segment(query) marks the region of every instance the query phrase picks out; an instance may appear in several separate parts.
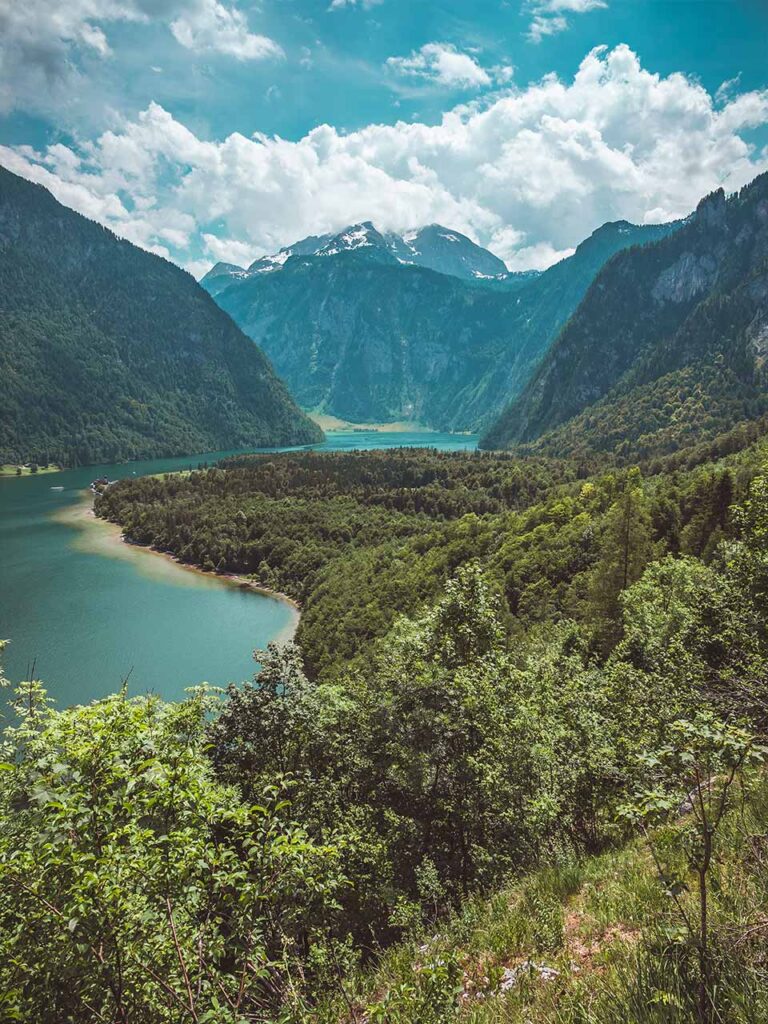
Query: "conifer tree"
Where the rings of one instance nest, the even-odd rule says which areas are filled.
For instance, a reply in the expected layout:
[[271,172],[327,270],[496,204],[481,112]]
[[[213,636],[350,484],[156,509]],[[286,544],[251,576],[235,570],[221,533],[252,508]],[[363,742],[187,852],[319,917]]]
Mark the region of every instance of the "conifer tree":
[[618,638],[621,618],[620,596],[628,587],[639,579],[653,552],[651,516],[647,499],[644,493],[639,469],[635,468],[628,475],[623,492],[608,510],[602,541],[600,557],[593,571],[591,581],[591,604],[600,646],[608,650]]

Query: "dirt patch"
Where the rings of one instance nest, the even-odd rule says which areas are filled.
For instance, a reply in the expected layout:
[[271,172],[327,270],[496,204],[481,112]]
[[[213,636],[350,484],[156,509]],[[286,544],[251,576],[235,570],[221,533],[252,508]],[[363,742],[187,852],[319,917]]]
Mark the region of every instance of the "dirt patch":
[[636,945],[641,936],[641,931],[622,923],[613,924],[599,932],[595,931],[594,919],[583,911],[573,910],[566,915],[564,922],[564,948],[575,968],[581,971],[601,972],[604,968],[597,961],[607,949],[620,943],[626,945]]

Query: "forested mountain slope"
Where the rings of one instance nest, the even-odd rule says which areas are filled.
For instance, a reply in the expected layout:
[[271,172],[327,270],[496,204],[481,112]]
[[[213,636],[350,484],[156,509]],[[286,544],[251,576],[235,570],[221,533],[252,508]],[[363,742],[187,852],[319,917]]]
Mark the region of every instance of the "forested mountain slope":
[[303,407],[358,422],[412,420],[440,429],[470,430],[490,421],[524,385],[554,336],[576,307],[597,272],[615,251],[669,234],[677,225],[639,227],[622,222],[605,225],[579,246],[575,254],[540,275],[468,279],[401,262],[371,225],[347,232],[317,249],[320,239],[311,240],[316,254],[302,254],[303,243],[283,252],[278,272],[259,261],[247,272],[215,267],[205,282],[222,306],[264,350]]
[[0,167],[0,462],[36,461],[86,464],[234,447],[297,444],[320,440],[321,432],[299,410],[266,359],[190,275],[165,260],[140,249],[58,203],[46,190]]
[[492,449],[536,440],[538,450],[564,455],[590,449],[637,457],[672,451],[681,444],[712,436],[739,421],[760,415],[768,406],[764,370],[768,339],[768,175],[762,175],[738,194],[727,199],[721,190],[707,197],[680,231],[653,244],[616,255],[604,268],[525,389],[487,433],[481,444]]

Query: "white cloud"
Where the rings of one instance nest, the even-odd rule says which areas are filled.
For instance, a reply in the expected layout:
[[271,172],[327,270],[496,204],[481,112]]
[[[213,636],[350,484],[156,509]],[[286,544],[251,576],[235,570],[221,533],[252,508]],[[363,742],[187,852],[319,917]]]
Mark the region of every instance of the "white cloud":
[[608,6],[606,0],[530,0],[529,7],[532,13],[532,19],[527,36],[533,43],[540,43],[544,37],[556,34],[565,30],[569,27],[568,14],[581,14]]
[[608,7],[606,0],[535,0],[535,5],[540,11],[554,14],[558,14],[563,12],[579,14],[587,12],[595,9]]
[[[571,247],[557,251],[549,242],[541,242],[530,246],[525,246],[514,251],[506,256],[505,261],[510,271],[539,270],[544,270],[574,253],[575,248]],[[504,258],[503,252],[498,251],[498,255]]]
[[230,55],[240,60],[256,60],[284,55],[281,47],[273,40],[265,36],[251,33],[245,16],[235,8],[228,8],[215,0],[198,0],[198,2],[186,5],[186,9],[171,24],[171,31],[178,42],[186,48],[198,52],[212,51]]
[[741,80],[741,71],[736,76],[721,83],[715,94],[715,99],[717,103],[727,102],[730,95],[739,87]]
[[463,106],[447,112],[439,123],[374,124],[346,134],[323,124],[295,142],[256,134],[251,139],[236,133],[217,141],[202,140],[155,103],[134,119],[80,147],[53,146],[39,154],[26,147],[0,148],[0,163],[50,188],[59,199],[141,245],[169,250],[181,263],[198,269],[203,259],[245,262],[301,238],[369,218],[382,228],[401,229],[432,222],[443,222],[493,248],[517,270],[552,262],[605,222],[624,218],[639,223],[685,216],[704,194],[721,185],[734,191],[768,168],[768,152],[756,152],[744,136],[748,129],[768,124],[768,90],[735,94],[718,104],[699,83],[678,73],[663,77],[645,70],[628,46],[588,53],[571,82],[549,75],[539,82],[492,98],[485,106]]
[[207,256],[215,262],[223,261],[246,267],[252,263],[261,254],[252,244],[231,238],[222,238],[210,233],[203,233],[204,250]]
[[491,78],[487,71],[471,56],[458,50],[451,44],[433,42],[423,45],[420,50],[412,52],[409,57],[391,57],[386,60],[386,67],[400,74],[430,80],[449,88],[477,88],[491,84]]
[[174,36],[180,44],[189,49],[220,52],[241,59],[258,59],[281,55],[280,47],[267,37],[251,33],[244,15],[234,7],[228,7],[214,0],[0,0],[0,112],[16,108],[42,110],[53,95],[59,105],[65,105],[67,92],[75,92],[80,84],[78,69],[82,62],[109,58],[112,54],[107,33],[117,23],[169,23]]
[[364,10],[368,10],[380,4],[384,0],[331,0],[329,10],[332,11],[359,6]]
[[75,58],[107,58],[111,53],[106,36],[99,23],[138,20],[144,16],[132,0],[0,0],[0,112],[19,106],[36,106],[41,93],[48,93],[60,86],[63,79],[73,73]]
[[495,230],[490,237],[489,246],[495,254],[504,260],[510,270],[542,270],[573,254],[575,247],[569,247],[558,250],[548,242],[539,242],[529,245],[525,245],[526,237],[524,232],[508,226],[504,226]]
[[547,36],[557,34],[568,28],[568,22],[566,18],[562,16],[548,16],[535,14],[529,27],[528,36],[529,40],[535,43],[539,43]]

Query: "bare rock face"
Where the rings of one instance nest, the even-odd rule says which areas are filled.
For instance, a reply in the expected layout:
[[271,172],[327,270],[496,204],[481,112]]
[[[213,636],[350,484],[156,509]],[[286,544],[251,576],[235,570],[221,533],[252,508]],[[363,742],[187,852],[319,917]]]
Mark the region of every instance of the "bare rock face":
[[768,354],[768,273],[764,273],[753,279],[749,284],[748,290],[749,296],[755,307],[755,314],[747,330],[747,337],[750,345],[760,365],[763,365]]
[[669,267],[660,274],[651,292],[653,299],[659,303],[667,302],[684,303],[709,290],[716,279],[719,262],[709,254],[696,255],[692,252],[685,252]]
[[698,221],[709,229],[725,228],[727,220],[727,202],[724,190],[721,188],[702,199],[698,205],[695,216]]

